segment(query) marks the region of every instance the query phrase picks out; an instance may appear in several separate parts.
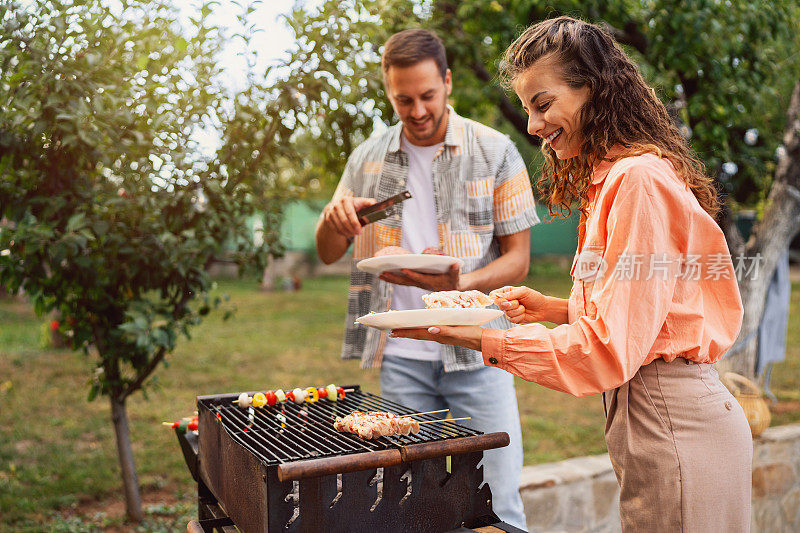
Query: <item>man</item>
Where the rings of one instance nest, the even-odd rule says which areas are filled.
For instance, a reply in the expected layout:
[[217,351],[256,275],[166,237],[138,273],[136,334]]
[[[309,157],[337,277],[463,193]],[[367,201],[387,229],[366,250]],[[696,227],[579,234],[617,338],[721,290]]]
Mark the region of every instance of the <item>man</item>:
[[[477,289],[486,292],[505,285],[521,283],[529,267],[529,227],[538,222],[528,175],[518,151],[507,137],[479,123],[458,116],[446,103],[453,87],[442,41],[431,32],[414,28],[393,35],[386,43],[382,58],[385,88],[400,123],[369,138],[352,152],[332,201],[324,209],[316,231],[316,246],[322,262],[329,264],[339,259],[353,243],[353,264],[387,246],[401,246],[415,254],[433,246],[464,261],[463,270],[455,264],[447,273],[434,275],[407,270],[375,276],[352,268],[343,358],[361,358],[363,368],[380,366],[382,396],[420,411],[449,408],[454,417],[470,416],[469,425],[484,432],[507,431],[511,440],[510,446],[484,453],[484,477],[493,492],[493,509],[503,521],[521,528],[526,527],[518,486],[522,463],[521,431],[512,375],[484,366],[480,352],[431,342],[387,337],[386,333],[354,323],[355,318],[368,313],[424,307],[421,295],[431,291]],[[361,228],[355,211],[408,189],[413,197],[394,207],[391,216]],[[509,327],[502,317],[490,326]]]

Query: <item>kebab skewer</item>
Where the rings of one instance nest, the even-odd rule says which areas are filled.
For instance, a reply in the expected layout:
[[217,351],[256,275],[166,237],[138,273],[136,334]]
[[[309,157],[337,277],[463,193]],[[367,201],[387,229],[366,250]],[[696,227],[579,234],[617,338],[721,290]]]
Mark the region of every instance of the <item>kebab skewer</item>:
[[372,411],[366,412],[356,412],[351,413],[344,417],[337,417],[334,423],[334,429],[340,432],[353,433],[364,439],[370,439],[387,436],[417,434],[419,430],[419,422],[407,416],[399,416],[389,413]]
[[304,402],[314,403],[320,399],[327,399],[331,401],[336,401],[344,399],[347,392],[353,392],[355,389],[344,389],[331,384],[326,387],[321,388],[309,387],[305,389],[297,388],[289,392],[285,392],[281,389],[273,391],[259,392],[250,397],[247,393],[241,393],[237,399],[232,401],[242,408],[253,407],[259,408],[266,405],[271,406],[289,401],[293,401],[297,404],[301,404]]
[[170,426],[168,427],[179,429],[182,433],[186,433],[188,431],[198,431],[198,416],[196,415],[192,417],[185,417],[180,420],[173,422],[162,422],[162,426]]
[[494,300],[489,296],[478,290],[458,291],[454,289],[449,291],[443,291],[433,292],[423,295],[422,298],[426,305],[426,309],[451,308],[484,308],[494,304]]
[[[417,434],[421,424],[449,422],[470,419],[466,417],[447,419],[443,419],[419,422],[410,417],[415,414],[400,416],[389,413],[376,411],[360,412],[355,411],[343,418],[337,417],[334,423],[334,429],[340,432],[353,433],[364,439],[371,439],[386,436]],[[419,415],[428,413],[415,413]],[[437,411],[442,412],[447,410]]]

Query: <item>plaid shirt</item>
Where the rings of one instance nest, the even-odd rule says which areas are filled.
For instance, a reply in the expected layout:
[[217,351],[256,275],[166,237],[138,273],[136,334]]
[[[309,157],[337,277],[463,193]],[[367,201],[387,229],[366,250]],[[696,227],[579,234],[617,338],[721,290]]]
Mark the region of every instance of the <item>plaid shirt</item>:
[[[449,118],[443,147],[437,153],[433,162],[433,187],[440,246],[444,253],[464,260],[463,273],[484,267],[501,255],[495,235],[504,236],[522,231],[539,222],[527,171],[519,152],[508,137],[486,126],[459,116],[449,107]],[[359,260],[371,257],[384,246],[401,246],[401,203],[391,208],[387,218],[366,226],[354,240],[345,334],[342,355],[344,359],[361,358],[363,368],[380,367],[387,333],[355,323],[355,319],[370,312],[382,312],[390,309],[393,285],[380,280],[377,276],[358,270],[355,265]],[[408,173],[408,156],[400,147],[402,122],[372,136],[353,151],[334,195],[334,200],[346,195],[383,199],[405,190]],[[472,370],[485,366],[480,352],[444,344],[441,349],[445,371]],[[486,326],[506,329],[512,324],[501,317]]]

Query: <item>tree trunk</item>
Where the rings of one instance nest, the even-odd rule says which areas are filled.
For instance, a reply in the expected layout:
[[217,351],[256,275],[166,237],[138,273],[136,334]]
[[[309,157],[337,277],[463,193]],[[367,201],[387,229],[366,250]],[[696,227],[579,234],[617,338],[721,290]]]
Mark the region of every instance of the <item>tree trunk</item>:
[[719,367],[723,370],[732,370],[750,378],[755,378],[757,351],[757,329],[763,314],[767,290],[779,259],[787,249],[792,239],[800,229],[800,146],[800,80],[795,85],[787,114],[787,123],[783,140],[785,154],[778,163],[764,216],[754,226],[752,235],[741,250],[730,249],[735,261],[740,254],[750,260],[760,256],[761,262],[758,275],[740,277],[739,283],[744,309],[744,318],[739,338],[727,358],[721,361]]
[[735,372],[752,379],[755,377],[758,342],[758,330],[764,310],[767,291],[777,257],[770,257],[769,261],[773,266],[770,271],[767,267],[767,258],[762,262],[757,276],[744,277],[738,281],[744,310],[742,324],[739,336],[736,342],[725,358],[719,362],[718,367],[721,374],[728,370]]
[[119,459],[121,469],[126,502],[126,513],[129,519],[135,522],[142,522],[143,516],[141,498],[131,444],[125,401],[120,401],[111,396],[110,400],[112,415],[112,420],[114,425]]
[[275,262],[275,258],[269,258],[267,265],[265,265],[262,275],[262,280],[259,288],[263,291],[271,291],[275,290],[275,283],[276,273]]

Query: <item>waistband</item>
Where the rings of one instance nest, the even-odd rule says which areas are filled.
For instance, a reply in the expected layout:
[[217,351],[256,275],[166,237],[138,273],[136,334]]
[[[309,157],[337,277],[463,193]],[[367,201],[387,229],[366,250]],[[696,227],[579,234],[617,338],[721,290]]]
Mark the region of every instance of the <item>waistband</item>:
[[715,373],[715,369],[711,363],[699,363],[683,357],[677,357],[669,363],[662,358],[655,359],[650,363],[639,368],[638,373],[645,375],[649,375],[656,374],[665,378],[672,377],[684,377],[699,378],[702,376],[709,376]]
[[695,365],[710,364],[708,363],[701,363],[687,358],[683,356],[678,356],[674,358],[671,362],[667,362],[662,355],[654,360],[650,363],[648,365],[655,363],[664,364],[676,364]]

